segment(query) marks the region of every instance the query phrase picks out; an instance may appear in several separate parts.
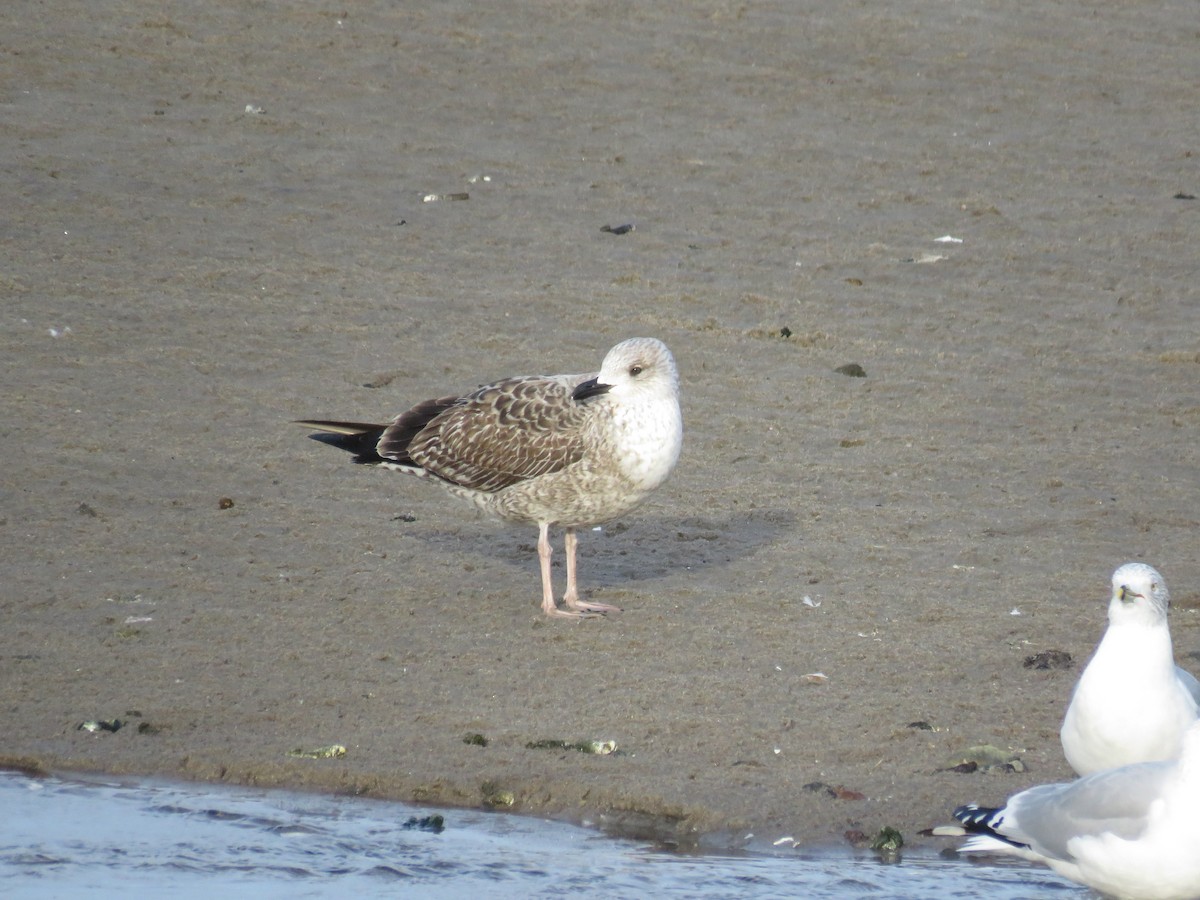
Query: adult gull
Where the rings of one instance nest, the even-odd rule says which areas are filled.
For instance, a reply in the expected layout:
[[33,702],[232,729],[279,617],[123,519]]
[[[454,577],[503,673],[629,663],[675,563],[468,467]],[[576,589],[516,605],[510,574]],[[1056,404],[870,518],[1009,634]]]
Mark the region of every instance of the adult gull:
[[1067,761],[1078,774],[1083,775],[1132,763],[1173,759],[1178,755],[1184,733],[1197,719],[1200,702],[1200,683],[1189,673],[1175,665],[1167,617],[1169,602],[1168,588],[1161,574],[1149,565],[1128,562],[1114,571],[1106,632],[1077,683],[1059,734]]
[[[607,522],[634,510],[670,475],[683,445],[678,376],[675,360],[665,344],[655,338],[633,338],[617,344],[606,355],[598,373],[575,375],[517,376],[488,384],[470,392],[424,401],[385,425],[308,419],[299,423],[321,430],[312,437],[355,454],[355,461],[434,480],[449,492],[504,520],[538,524],[543,613],[578,619],[620,610],[616,607],[579,599],[576,571],[577,529]],[[564,527],[567,584],[561,608],[556,602],[551,577],[549,527]]]
[[1139,763],[1090,774],[1073,782],[1037,786],[1012,796],[1003,808],[991,809],[972,804],[958,808],[953,814],[972,834],[960,851],[1010,854],[1047,865],[1063,876],[1112,896],[1145,900],[1179,900],[1200,897],[1200,722],[1190,725],[1183,737],[1180,757],[1172,761]]

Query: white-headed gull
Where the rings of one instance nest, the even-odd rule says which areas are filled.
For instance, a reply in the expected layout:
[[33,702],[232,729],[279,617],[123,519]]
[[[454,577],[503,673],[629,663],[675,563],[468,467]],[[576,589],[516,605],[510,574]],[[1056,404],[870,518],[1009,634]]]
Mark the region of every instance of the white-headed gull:
[[1060,734],[1065,757],[1080,776],[1132,763],[1173,759],[1178,755],[1183,734],[1197,718],[1200,707],[1200,682],[1175,664],[1167,616],[1170,595],[1161,573],[1142,563],[1126,563],[1114,571],[1106,632],[1079,680],[1064,719]]

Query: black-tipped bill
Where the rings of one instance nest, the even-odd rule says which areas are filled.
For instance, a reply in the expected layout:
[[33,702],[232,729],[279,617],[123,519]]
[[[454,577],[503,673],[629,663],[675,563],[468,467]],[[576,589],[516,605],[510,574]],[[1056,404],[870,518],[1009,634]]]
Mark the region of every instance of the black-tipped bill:
[[576,401],[580,401],[590,397],[604,394],[611,390],[612,385],[600,383],[597,378],[593,378],[578,385],[574,390],[572,394],[572,399]]

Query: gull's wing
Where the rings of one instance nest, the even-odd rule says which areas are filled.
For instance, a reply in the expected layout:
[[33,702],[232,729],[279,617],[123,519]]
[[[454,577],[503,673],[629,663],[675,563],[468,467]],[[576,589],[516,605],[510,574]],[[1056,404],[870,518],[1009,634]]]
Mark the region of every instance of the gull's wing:
[[1073,838],[1111,834],[1128,839],[1136,838],[1146,827],[1152,804],[1161,799],[1174,770],[1174,763],[1143,763],[1097,773],[1067,784],[1053,784],[1034,787],[1013,797],[1005,809],[1004,821],[994,829],[1008,838],[1028,845],[1036,852],[1049,857],[1066,860],[1073,858],[1066,846]]
[[1176,671],[1178,679],[1188,691],[1196,702],[1200,707],[1200,681],[1189,672],[1177,666]]
[[[407,458],[437,477],[476,491],[493,492],[526,480],[560,470],[582,458],[584,450],[582,432],[590,414],[588,406],[572,400],[572,388],[589,376],[521,376],[486,385],[448,405],[444,400],[427,403],[401,416],[384,433],[379,443],[379,454],[386,458]],[[416,414],[424,407],[429,407],[423,421]]]

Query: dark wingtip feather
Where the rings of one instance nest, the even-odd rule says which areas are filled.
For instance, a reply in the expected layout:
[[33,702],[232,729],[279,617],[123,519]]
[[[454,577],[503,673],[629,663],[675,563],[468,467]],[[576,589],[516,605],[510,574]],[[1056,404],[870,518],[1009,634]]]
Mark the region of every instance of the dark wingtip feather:
[[401,415],[384,430],[379,441],[378,452],[385,458],[403,465],[418,467],[409,454],[409,446],[425,427],[443,412],[461,401],[457,395],[424,401]]
[[958,807],[953,813],[953,817],[965,826],[968,832],[983,833],[992,833],[993,827],[993,819],[1000,809],[981,807],[977,804],[973,803]]
[[321,429],[308,437],[314,440],[354,454],[354,462],[361,464],[377,464],[384,461],[377,451],[379,440],[387,426],[364,423],[350,423],[314,420],[300,420],[297,424]]

